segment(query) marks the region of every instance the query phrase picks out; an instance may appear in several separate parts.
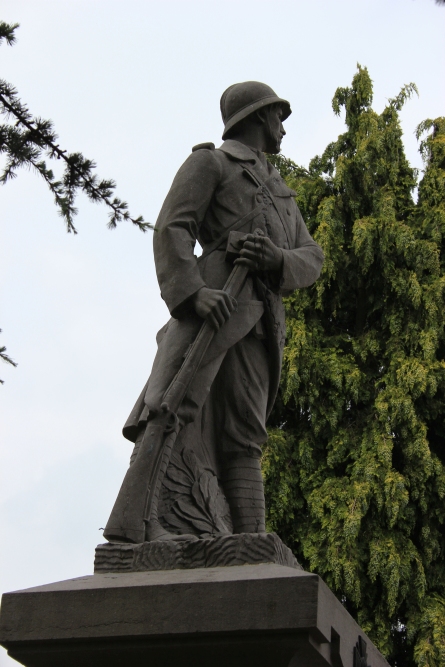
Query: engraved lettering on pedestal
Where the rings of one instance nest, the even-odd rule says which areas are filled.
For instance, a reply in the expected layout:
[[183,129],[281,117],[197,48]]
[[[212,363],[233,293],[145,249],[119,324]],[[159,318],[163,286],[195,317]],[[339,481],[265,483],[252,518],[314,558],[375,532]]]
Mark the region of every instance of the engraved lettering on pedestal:
[[360,635],[356,644],[353,650],[354,661],[353,662],[353,667],[371,667],[367,661],[367,655],[366,642]]

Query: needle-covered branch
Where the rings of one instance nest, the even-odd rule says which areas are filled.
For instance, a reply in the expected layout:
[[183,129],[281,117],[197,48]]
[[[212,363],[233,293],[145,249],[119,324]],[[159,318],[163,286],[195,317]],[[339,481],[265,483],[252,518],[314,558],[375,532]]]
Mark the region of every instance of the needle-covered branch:
[[[70,153],[60,148],[52,121],[32,116],[27,106],[21,102],[15,88],[4,80],[0,80],[0,113],[13,123],[0,124],[0,154],[6,154],[6,162],[3,170],[0,174],[0,183],[4,184],[17,175],[17,170],[22,167],[32,168],[44,179],[53,194],[60,215],[65,220],[67,231],[77,233],[73,221],[77,211],[74,204],[79,191],[84,192],[91,201],[104,203],[110,209],[108,227],[113,229],[121,220],[130,221],[144,232],[153,226],[141,217],[133,218],[128,211],[128,204],[114,195],[116,185],[113,180],[100,180],[94,172],[96,168],[95,162],[84,157],[80,152]],[[15,41],[15,31],[19,24],[10,25],[0,21],[0,44],[4,40],[11,46]],[[53,171],[47,167],[45,158],[61,160],[66,164],[61,180],[56,180]]]
[[16,40],[15,30],[19,27],[19,24],[8,24],[0,20],[0,46],[4,39],[8,45],[13,45]]
[[[4,346],[0,346],[0,357],[4,362],[9,364],[15,367],[17,366],[17,363],[12,360],[6,353],[6,347]],[[0,383],[3,385],[4,381],[0,379]],[[1,334],[1,330],[0,328],[0,332]]]

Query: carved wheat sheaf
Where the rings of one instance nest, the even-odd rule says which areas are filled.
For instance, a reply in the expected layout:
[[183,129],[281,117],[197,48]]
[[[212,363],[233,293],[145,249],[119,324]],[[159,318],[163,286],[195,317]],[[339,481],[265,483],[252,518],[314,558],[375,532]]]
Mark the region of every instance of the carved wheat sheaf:
[[232,532],[230,509],[214,472],[205,467],[190,448],[184,447],[181,452],[173,452],[163,483],[159,513],[160,520],[166,529],[175,533],[191,533],[199,536],[228,534]]

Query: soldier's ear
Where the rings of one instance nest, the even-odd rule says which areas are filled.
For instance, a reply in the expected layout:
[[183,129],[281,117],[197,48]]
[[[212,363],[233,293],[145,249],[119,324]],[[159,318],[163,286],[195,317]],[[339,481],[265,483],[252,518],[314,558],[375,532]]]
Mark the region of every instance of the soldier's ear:
[[264,125],[267,121],[268,110],[266,106],[266,108],[262,108],[257,110],[253,116],[254,116],[256,121]]

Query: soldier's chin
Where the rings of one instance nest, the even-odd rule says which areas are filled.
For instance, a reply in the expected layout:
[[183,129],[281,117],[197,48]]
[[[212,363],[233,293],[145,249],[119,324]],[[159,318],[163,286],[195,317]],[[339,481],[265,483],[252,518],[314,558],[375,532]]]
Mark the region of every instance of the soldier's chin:
[[282,138],[272,137],[271,136],[270,141],[268,148],[266,152],[270,154],[279,154],[281,149],[281,146]]

